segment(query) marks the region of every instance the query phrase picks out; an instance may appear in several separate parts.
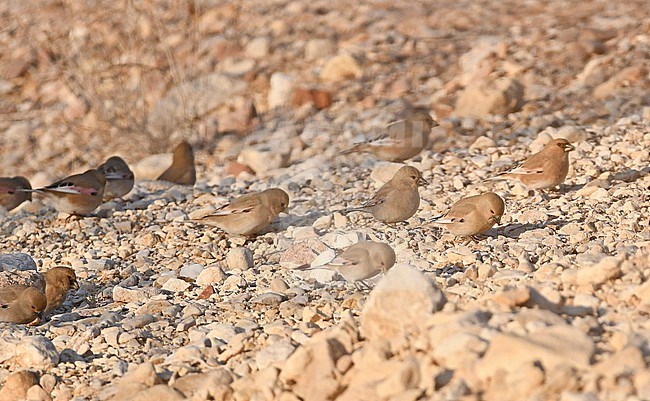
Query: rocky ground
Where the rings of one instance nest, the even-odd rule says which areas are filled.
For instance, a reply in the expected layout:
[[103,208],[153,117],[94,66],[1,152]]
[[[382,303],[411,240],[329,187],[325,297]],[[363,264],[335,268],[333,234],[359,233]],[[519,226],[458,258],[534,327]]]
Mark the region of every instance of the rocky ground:
[[[0,10],[0,175],[26,175],[36,186],[95,165],[116,152],[133,165],[139,182],[126,199],[102,205],[96,217],[67,221],[38,200],[12,213],[0,211],[0,270],[20,263],[26,268],[74,267],[81,286],[58,312],[37,328],[0,324],[0,400],[33,400],[503,400],[650,400],[650,212],[650,14],[645,0],[614,1],[392,2],[296,1],[43,2],[4,1]],[[432,133],[432,147],[408,163],[420,169],[431,184],[421,190],[421,210],[405,224],[389,227],[360,214],[341,215],[337,211],[368,198],[399,167],[364,155],[339,156],[352,141],[389,123],[406,101],[429,106],[440,125]],[[284,188],[292,198],[290,209],[262,236],[246,241],[186,222],[191,216],[240,194],[273,186]],[[361,239],[385,241],[395,248],[399,263],[367,293],[320,271],[296,272],[291,269],[329,249],[340,249]],[[509,163],[523,159],[554,137],[565,137],[575,144],[569,176],[559,192],[542,194],[505,182],[483,182]],[[426,224],[461,197],[492,189],[505,198],[507,207],[502,223],[480,242],[464,244]],[[198,182],[192,189],[148,180],[171,161],[166,151],[182,137],[189,140],[197,150]]]

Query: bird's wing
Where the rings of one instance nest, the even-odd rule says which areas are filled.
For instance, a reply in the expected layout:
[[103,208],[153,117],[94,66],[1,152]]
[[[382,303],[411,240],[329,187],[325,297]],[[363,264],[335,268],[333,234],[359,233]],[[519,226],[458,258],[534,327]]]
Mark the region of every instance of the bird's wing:
[[385,202],[387,197],[397,189],[393,186],[385,185],[380,188],[373,198],[366,202],[363,206],[364,208],[376,206]]
[[340,255],[328,264],[333,265],[337,265],[342,267],[347,266],[353,266],[361,263],[365,258],[366,260],[371,256],[368,250],[361,248],[352,246],[346,250]]
[[477,207],[475,203],[467,201],[464,199],[455,204],[447,213],[439,218],[433,220],[432,222],[439,224],[447,224],[462,223],[467,216],[477,211]]
[[208,216],[224,216],[228,215],[249,213],[258,207],[262,206],[261,199],[257,194],[246,194],[237,199],[229,204],[222,207],[213,213]]
[[94,188],[79,186],[71,181],[67,181],[65,179],[40,189],[41,191],[63,193],[71,194],[75,194],[96,195],[98,191]]

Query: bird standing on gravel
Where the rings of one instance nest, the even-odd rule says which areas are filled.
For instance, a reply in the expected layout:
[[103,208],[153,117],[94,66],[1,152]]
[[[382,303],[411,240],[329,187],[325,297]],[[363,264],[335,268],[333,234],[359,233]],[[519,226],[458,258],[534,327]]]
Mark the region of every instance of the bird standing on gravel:
[[43,312],[48,313],[60,307],[66,299],[68,293],[71,289],[75,290],[79,288],[74,270],[68,267],[58,266],[60,267],[55,267],[43,273],[45,280],[45,294],[47,302],[47,306]]
[[160,175],[157,179],[182,185],[194,185],[196,181],[196,176],[194,154],[191,146],[187,141],[182,141],[173,149],[173,161],[171,166]]
[[313,266],[304,265],[297,268],[299,270],[327,269],[335,271],[339,274],[347,281],[355,284],[362,283],[369,289],[368,285],[363,281],[374,277],[381,273],[385,274],[394,264],[396,260],[396,256],[394,250],[388,244],[370,241],[361,241],[349,247],[343,252],[330,262],[323,265]]
[[342,152],[344,154],[359,152],[371,153],[377,157],[387,161],[400,162],[416,156],[428,145],[428,141],[431,129],[438,125],[431,117],[428,110],[424,108],[414,108],[408,117],[388,125],[386,133],[380,137],[357,144],[351,148]]
[[289,197],[287,193],[281,189],[277,188],[273,188],[260,192],[246,194],[236,199],[232,202],[220,208],[216,212],[193,221],[216,226],[229,234],[234,235],[249,236],[257,234],[265,228],[274,220],[277,215],[285,210],[289,203]]
[[111,157],[96,169],[101,172],[106,180],[106,183],[104,191],[104,201],[122,197],[131,191],[134,185],[134,175],[125,161],[121,158],[117,156]]
[[391,180],[381,187],[373,198],[360,207],[344,210],[343,213],[355,211],[370,213],[379,221],[390,224],[407,220],[415,214],[419,206],[420,198],[418,190],[418,186],[423,186],[429,184],[422,177],[420,171],[413,167],[409,166],[404,166],[397,171]]
[[11,210],[15,208],[25,201],[32,199],[30,192],[20,191],[23,189],[31,190],[31,186],[28,180],[23,177],[18,176],[13,178],[5,177],[0,177],[0,205],[6,209]]
[[101,205],[103,197],[106,180],[98,170],[92,169],[83,173],[70,176],[45,187],[31,191],[43,194],[50,200],[52,204],[58,211],[74,215],[84,216],[89,214],[94,210]]
[[0,322],[6,322],[22,324],[39,324],[42,312],[46,309],[47,301],[45,295],[36,288],[22,285],[12,285],[0,289]]
[[447,213],[433,220],[432,224],[446,229],[451,233],[457,236],[473,236],[484,233],[500,221],[505,209],[505,204],[502,198],[498,195],[492,192],[488,192],[483,194],[471,196],[462,199],[455,203]]
[[500,174],[490,180],[495,180],[513,178],[518,180],[527,187],[533,189],[547,189],[555,187],[563,183],[568,173],[569,167],[569,152],[576,149],[567,139],[559,138],[550,142],[539,152],[533,155],[525,161],[513,169]]

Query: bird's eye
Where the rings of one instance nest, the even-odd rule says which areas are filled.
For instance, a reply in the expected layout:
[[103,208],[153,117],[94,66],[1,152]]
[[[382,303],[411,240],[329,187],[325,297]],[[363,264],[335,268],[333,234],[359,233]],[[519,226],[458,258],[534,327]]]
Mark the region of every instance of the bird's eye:
[[496,213],[492,210],[490,210],[491,215],[492,214],[494,214]]
[[462,223],[465,221],[464,219],[460,219],[459,222]]

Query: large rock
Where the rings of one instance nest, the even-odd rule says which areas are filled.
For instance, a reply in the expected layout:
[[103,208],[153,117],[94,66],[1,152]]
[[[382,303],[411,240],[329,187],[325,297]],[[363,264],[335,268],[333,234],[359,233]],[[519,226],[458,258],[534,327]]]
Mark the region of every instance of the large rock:
[[258,175],[263,175],[271,171],[288,165],[291,148],[289,144],[285,142],[282,144],[276,142],[275,144],[262,144],[246,148],[241,151],[237,159],[238,162],[249,167]]
[[210,112],[219,106],[231,100],[234,94],[238,93],[245,89],[247,85],[244,80],[235,78],[219,73],[212,73],[188,82],[183,83],[170,89],[166,95],[155,104],[148,118],[148,128],[151,133],[164,137],[181,127],[184,122],[192,121]]
[[353,348],[353,344],[357,341],[358,333],[356,333],[354,323],[343,321],[338,328],[318,333],[291,355],[281,367],[281,371],[279,377],[280,381],[294,393],[305,400],[318,401],[333,400],[343,389],[338,374],[337,364],[341,358],[350,354]]
[[29,388],[35,385],[38,385],[38,378],[33,372],[25,370],[18,371],[9,375],[5,381],[0,387],[0,401],[18,401],[26,399]]
[[0,272],[5,271],[13,271],[18,270],[22,271],[33,270],[38,270],[35,262],[31,256],[25,253],[12,253],[10,254],[0,254]]
[[155,180],[166,170],[170,167],[173,161],[173,153],[163,153],[161,154],[156,154],[145,157],[131,167],[136,180]]
[[622,273],[622,265],[624,260],[624,256],[608,256],[602,255],[602,259],[596,263],[589,266],[581,267],[577,274],[577,284],[583,286],[588,285],[599,286],[615,278],[619,277]]
[[363,310],[361,328],[363,335],[371,341],[377,340],[388,339],[395,350],[408,341],[409,337],[426,330],[425,323],[432,314],[442,309],[446,301],[444,295],[435,283],[413,266],[404,264],[400,264],[392,268],[371,293]]
[[524,336],[507,333],[500,333],[491,340],[489,347],[477,368],[477,374],[482,379],[487,379],[493,376],[500,370],[510,372],[527,363],[532,363],[539,361],[545,371],[551,370],[561,365],[567,365],[579,368],[589,367],[595,348],[593,341],[579,329],[566,325],[557,325],[542,329]]
[[0,338],[0,363],[6,363],[11,364],[15,367],[20,367],[41,370],[45,370],[55,367],[59,362],[59,355],[54,345],[48,338],[41,336],[27,336],[23,337],[4,337]]
[[517,80],[510,78],[500,78],[495,80],[482,80],[474,82],[467,86],[460,94],[456,103],[455,110],[455,114],[460,117],[468,117],[479,118],[487,116],[491,114],[505,115],[520,110],[523,104],[524,87]]

